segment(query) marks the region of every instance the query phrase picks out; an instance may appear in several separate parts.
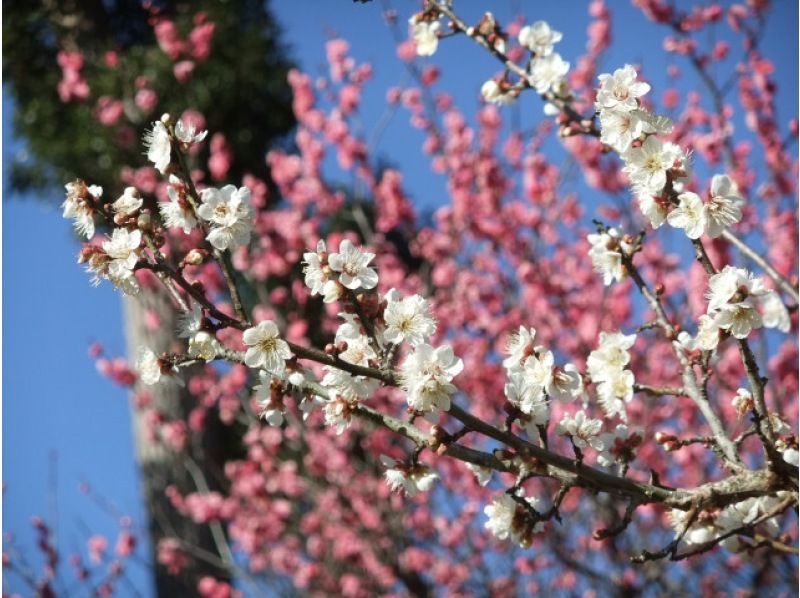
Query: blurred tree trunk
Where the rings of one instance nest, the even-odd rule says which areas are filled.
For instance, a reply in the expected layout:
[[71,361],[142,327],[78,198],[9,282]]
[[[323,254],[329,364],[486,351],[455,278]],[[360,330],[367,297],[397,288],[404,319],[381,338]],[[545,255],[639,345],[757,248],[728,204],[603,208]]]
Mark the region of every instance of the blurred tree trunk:
[[[207,575],[223,580],[231,578],[229,572],[218,565],[190,555],[190,563],[180,575],[171,575],[157,560],[158,541],[169,537],[176,538],[185,544],[215,556],[221,563],[224,559],[209,526],[196,523],[176,511],[165,494],[166,487],[173,484],[182,495],[201,490],[196,478],[202,476],[211,489],[219,489],[218,477],[215,473],[220,467],[219,419],[215,417],[207,417],[206,432],[200,441],[188,443],[182,454],[149,436],[144,413],[154,408],[170,420],[187,421],[189,413],[196,403],[186,388],[170,381],[145,388],[151,399],[148,409],[132,407],[134,441],[144,502],[148,520],[156,595],[160,597],[196,596],[198,579]],[[164,291],[142,288],[137,297],[124,297],[125,332],[130,360],[135,361],[140,346],[147,346],[157,354],[174,349],[177,313]],[[157,318],[158,326],[154,328],[147,326],[148,312]],[[221,525],[217,530],[217,540],[224,539]],[[185,369],[184,379],[189,379],[193,372]],[[196,463],[197,469],[190,470]]]

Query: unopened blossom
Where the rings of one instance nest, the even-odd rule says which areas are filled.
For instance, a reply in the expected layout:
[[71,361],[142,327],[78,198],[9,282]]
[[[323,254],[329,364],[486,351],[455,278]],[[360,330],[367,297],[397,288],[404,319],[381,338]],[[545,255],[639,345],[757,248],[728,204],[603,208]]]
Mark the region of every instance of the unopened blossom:
[[557,425],[556,430],[557,434],[571,437],[574,444],[579,448],[584,448],[590,445],[595,446],[598,442],[597,436],[601,428],[602,424],[601,420],[588,418],[583,410],[579,410],[574,416],[565,413],[562,419]]
[[211,361],[216,358],[219,348],[219,344],[214,335],[205,331],[200,331],[191,337],[188,343],[188,354],[192,357],[207,361]]
[[369,366],[371,361],[377,359],[378,355],[373,347],[369,337],[362,335],[346,340],[347,345],[347,349],[339,354],[339,358],[345,361],[356,365]]
[[242,338],[247,348],[244,359],[246,366],[253,368],[263,368],[275,375],[281,375],[285,367],[285,360],[290,359],[292,354],[288,344],[281,338],[277,325],[271,320],[261,321],[257,326],[244,330]]
[[430,21],[419,18],[419,15],[410,17],[409,22],[411,30],[411,35],[415,43],[418,56],[431,56],[436,52],[438,45],[438,33],[441,26],[440,22],[437,20]]
[[688,238],[693,239],[698,239],[705,231],[707,226],[706,209],[701,199],[697,194],[690,192],[684,192],[678,195],[679,205],[670,212],[667,218],[668,223],[675,228],[683,228]]
[[605,232],[593,233],[586,236],[591,246],[589,253],[595,271],[603,275],[604,284],[609,285],[614,281],[622,281],[626,274],[622,262],[621,250],[626,250],[625,245],[619,237],[619,233],[615,228],[610,228]]
[[633,141],[638,139],[646,130],[647,114],[640,110],[622,110],[611,109],[600,111],[601,141],[610,146],[620,153],[627,151],[630,147]]
[[678,146],[670,142],[663,142],[654,136],[649,136],[640,147],[632,147],[622,154],[625,165],[624,170],[634,184],[640,185],[651,193],[657,195],[661,193],[667,181],[667,173],[678,163],[682,168],[687,160]]
[[65,200],[62,204],[63,218],[74,218],[74,227],[77,233],[91,240],[95,233],[94,213],[93,204],[97,203],[101,197],[103,192],[102,187],[95,185],[87,186],[81,179],[65,184],[66,194]]
[[329,271],[327,268],[327,262],[328,256],[324,240],[319,240],[315,252],[305,252],[303,255],[303,264],[304,280],[306,285],[311,291],[311,295],[322,294],[324,285],[329,279]]
[[[484,526],[497,538],[503,540],[509,539],[524,547],[529,546],[532,540],[531,536],[542,531],[546,523],[542,521],[535,521],[532,515],[509,494],[503,494],[494,498],[492,502],[484,508],[484,512],[488,519]],[[532,496],[522,499],[538,512],[544,512],[543,501]]]
[[171,161],[171,143],[169,133],[164,123],[160,121],[155,121],[152,128],[144,134],[144,143],[147,150],[147,158],[153,163],[155,167],[162,175],[166,173]]
[[279,426],[283,423],[284,417],[284,406],[281,400],[273,395],[272,386],[272,376],[262,370],[259,373],[260,384],[253,387],[260,410],[259,416],[266,420],[271,426]]
[[328,263],[332,271],[339,273],[339,282],[347,289],[354,290],[359,288],[372,289],[378,284],[378,273],[368,266],[376,254],[365,252],[354,246],[350,240],[345,239],[340,244],[338,253],[331,253],[328,258]]
[[533,342],[537,331],[533,328],[527,328],[521,325],[517,333],[512,333],[509,337],[506,344],[506,351],[509,355],[503,362],[504,367],[509,370],[522,367],[524,366],[527,359],[534,355],[534,346]]
[[387,306],[384,311],[384,320],[386,327],[383,333],[385,339],[389,342],[397,344],[405,340],[414,347],[427,341],[436,329],[436,321],[430,314],[430,308],[428,302],[418,294],[403,298],[396,298],[391,292],[387,294]]
[[647,93],[650,89],[650,85],[637,79],[637,73],[630,64],[615,70],[613,74],[599,74],[600,88],[598,89],[596,103],[598,110],[614,109],[624,111],[630,111],[639,107],[639,98]]
[[143,206],[143,200],[139,194],[138,190],[134,187],[129,186],[124,189],[123,193],[116,201],[112,203],[112,208],[115,213],[124,216],[128,216],[133,214]]
[[197,220],[190,204],[183,198],[175,187],[175,183],[179,183],[179,179],[170,174],[170,184],[167,188],[167,192],[169,201],[165,202],[160,202],[158,205],[161,216],[167,228],[181,228],[187,235],[197,226]]
[[535,22],[531,25],[527,25],[522,28],[518,35],[519,44],[525,47],[538,56],[544,57],[552,53],[554,44],[558,42],[562,39],[562,33],[552,29],[547,22],[541,20]]
[[477,481],[480,486],[484,486],[488,485],[491,480],[492,476],[492,470],[489,468],[467,462],[465,464],[469,470],[473,473]]
[[783,333],[788,332],[791,328],[791,319],[789,311],[776,291],[770,290],[759,297],[763,326],[767,328],[776,328]]
[[485,102],[501,105],[507,105],[513,103],[517,96],[512,92],[508,90],[504,90],[500,83],[493,79],[489,79],[481,86],[481,94]]
[[542,94],[557,87],[569,71],[570,63],[563,60],[559,54],[555,52],[547,56],[535,58],[532,62],[529,79],[530,84],[534,87],[537,93]]
[[211,229],[206,237],[213,247],[219,250],[232,249],[249,243],[252,229],[252,215],[250,205],[250,190],[246,187],[237,188],[233,185],[227,185],[220,189],[214,188],[204,189],[201,193],[201,203],[197,211],[199,216],[211,224]]
[[452,348],[448,346],[442,346],[435,349],[426,343],[416,346],[413,352],[408,355],[402,365],[401,370],[402,387],[407,393],[407,402],[412,409],[422,412],[428,412],[436,410],[448,410],[450,406],[450,399],[457,389],[452,383],[452,379],[463,370],[463,361],[454,355]]
[[426,492],[431,489],[440,476],[428,467],[420,464],[406,466],[384,455],[380,457],[382,464],[387,468],[384,473],[384,477],[393,492],[403,491],[407,496],[411,497],[415,496],[418,492]]
[[744,201],[739,192],[738,187],[734,181],[726,175],[714,175],[712,178],[709,199],[705,206],[707,221],[707,233],[711,238],[715,238],[722,234],[728,227],[740,221],[742,217],[742,208]]
[[160,362],[155,353],[147,347],[141,347],[137,358],[136,369],[139,375],[139,379],[146,385],[153,385],[159,382],[162,374]]
[[205,139],[208,133],[208,130],[197,131],[195,126],[190,124],[186,124],[180,119],[175,126],[175,137],[181,142],[188,145],[200,142]]
[[753,329],[762,328],[763,322],[760,314],[751,301],[747,300],[732,304],[729,303],[722,306],[715,316],[714,320],[716,325],[720,328],[727,331],[736,338],[743,339],[747,337]]

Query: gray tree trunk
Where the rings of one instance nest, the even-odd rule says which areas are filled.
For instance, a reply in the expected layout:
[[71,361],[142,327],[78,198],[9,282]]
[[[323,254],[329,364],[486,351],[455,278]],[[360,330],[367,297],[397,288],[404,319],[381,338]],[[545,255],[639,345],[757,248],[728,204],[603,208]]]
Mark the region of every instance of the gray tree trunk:
[[[201,439],[190,438],[183,455],[148,437],[142,410],[132,407],[133,432],[142,492],[148,519],[156,596],[168,598],[196,595],[198,579],[207,575],[220,579],[229,579],[229,573],[215,564],[190,555],[190,563],[180,575],[171,575],[164,566],[157,563],[157,547],[161,539],[171,537],[219,558],[219,550],[209,527],[195,523],[175,510],[164,493],[166,486],[173,485],[183,494],[199,490],[187,466],[187,455],[197,465],[212,489],[219,488],[221,465],[218,430],[208,430]],[[165,292],[143,289],[135,298],[124,297],[125,330],[128,352],[134,361],[140,346],[147,346],[157,354],[175,349],[176,312]],[[196,402],[186,388],[170,381],[146,388],[152,399],[151,406],[164,414],[170,419],[186,419]],[[145,314],[151,309],[158,317],[160,325],[155,331],[145,326]],[[210,412],[206,426],[213,426],[219,420]]]

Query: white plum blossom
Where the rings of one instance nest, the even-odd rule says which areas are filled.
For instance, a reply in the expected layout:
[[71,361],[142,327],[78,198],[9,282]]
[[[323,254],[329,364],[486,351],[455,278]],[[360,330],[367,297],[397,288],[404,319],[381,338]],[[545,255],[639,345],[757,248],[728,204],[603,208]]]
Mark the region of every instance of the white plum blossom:
[[259,371],[260,384],[255,386],[254,390],[260,410],[259,415],[265,419],[271,426],[279,426],[283,423],[284,417],[284,406],[282,400],[273,398],[271,382],[273,377],[264,371]]
[[562,33],[551,28],[547,22],[541,20],[535,22],[531,25],[527,25],[522,28],[518,35],[519,44],[525,47],[538,56],[543,57],[552,54],[554,44],[558,42],[562,39]]
[[747,300],[736,303],[729,303],[722,306],[715,316],[714,321],[719,328],[726,330],[733,336],[738,339],[743,339],[747,337],[753,329],[761,328],[763,324],[761,316],[751,301]]
[[618,331],[612,333],[600,332],[598,349],[591,352],[587,360],[587,367],[592,380],[596,382],[604,380],[626,366],[630,361],[630,355],[628,351],[636,341],[636,334],[625,335]]
[[182,229],[184,233],[189,234],[197,225],[197,220],[191,206],[185,199],[181,199],[179,191],[175,188],[175,184],[181,184],[178,178],[170,175],[170,184],[167,188],[167,193],[170,201],[165,202],[160,202],[158,205],[161,216],[167,228],[178,228]]
[[114,285],[120,288],[127,294],[132,295],[138,292],[139,286],[134,275],[134,268],[138,260],[139,249],[141,242],[141,231],[137,230],[131,231],[121,228],[115,228],[111,237],[102,242],[102,248],[110,260],[106,265],[107,276]]
[[337,396],[325,404],[324,411],[325,424],[334,427],[338,435],[342,434],[344,430],[348,428],[352,421],[353,411],[356,405],[355,401],[350,401],[343,397]]
[[570,63],[563,60],[559,54],[555,52],[547,56],[535,58],[532,63],[529,79],[530,84],[534,87],[537,93],[543,94],[551,89],[555,89],[564,78],[569,70]]
[[744,388],[738,388],[736,393],[731,400],[731,403],[735,411],[741,416],[754,409],[754,402],[753,397],[750,391]]
[[329,281],[329,277],[327,269],[327,250],[324,240],[318,240],[315,252],[305,252],[303,255],[303,264],[304,280],[306,285],[311,291],[311,295],[322,294],[325,284]]
[[143,346],[139,351],[136,364],[136,369],[139,375],[139,379],[146,385],[154,385],[159,382],[162,374],[161,365],[155,353],[148,348]]
[[171,158],[171,143],[169,133],[164,123],[160,121],[155,121],[153,125],[152,129],[146,132],[143,139],[147,152],[147,157],[161,174],[165,174],[170,164]]
[[244,343],[248,347],[245,354],[244,361],[247,366],[253,368],[264,368],[273,375],[280,376],[285,369],[285,360],[292,358],[292,353],[287,343],[281,338],[277,325],[271,319],[260,322],[257,326],[245,330],[242,337]]
[[415,496],[418,492],[426,492],[430,490],[439,477],[433,470],[426,466],[418,464],[410,466],[406,466],[382,454],[381,462],[387,469],[384,474],[386,480],[392,491],[403,491],[407,496],[411,497]]
[[183,311],[178,315],[177,322],[177,334],[179,338],[191,338],[202,329],[203,315],[203,309],[198,303],[194,303],[190,309]]
[[406,358],[403,363],[401,369],[402,388],[406,391],[408,404],[413,409],[420,412],[429,412],[437,410],[447,411],[450,406],[450,399],[457,389],[452,383],[452,379],[463,370],[463,361],[455,356],[450,346],[442,346],[435,349],[427,343],[421,343]]
[[533,343],[536,333],[534,328],[527,328],[520,326],[517,333],[512,333],[509,337],[506,344],[506,350],[509,356],[503,361],[503,366],[508,370],[524,367],[526,360],[534,355],[534,347]]
[[678,146],[670,142],[663,142],[654,136],[648,136],[640,147],[632,147],[622,154],[625,165],[624,169],[633,183],[638,185],[655,195],[661,194],[667,180],[667,172],[677,164],[684,169],[686,165],[686,158]]
[[495,79],[489,79],[481,86],[481,94],[484,100],[484,101],[498,105],[508,105],[514,102],[516,98],[515,94],[508,91],[504,91],[500,84]]
[[384,311],[384,320],[386,327],[383,333],[385,339],[389,342],[398,344],[404,340],[413,346],[426,342],[436,329],[436,321],[430,314],[430,308],[428,302],[418,294],[403,298],[396,298],[395,294],[390,291],[387,295],[387,305]]
[[568,414],[564,414],[561,421],[557,424],[556,429],[557,434],[571,437],[573,443],[579,448],[584,448],[590,445],[594,447],[599,446],[599,440],[597,437],[602,425],[602,420],[588,418],[583,410],[579,410],[574,416]]
[[209,131],[205,130],[197,132],[195,125],[186,124],[180,119],[175,126],[175,137],[181,142],[187,145],[202,142],[206,137]]
[[707,221],[707,233],[709,237],[715,238],[722,234],[728,227],[740,221],[742,216],[741,208],[745,202],[739,193],[738,187],[734,181],[726,175],[714,175],[712,179],[709,199],[705,206]]
[[650,85],[637,80],[637,73],[630,64],[615,70],[613,74],[599,74],[600,88],[598,89],[596,102],[598,110],[604,110],[613,109],[625,111],[635,110],[639,105],[638,99],[650,90]]
[[198,216],[211,224],[211,229],[206,237],[213,247],[219,250],[234,249],[239,246],[249,244],[252,228],[252,214],[250,206],[250,190],[246,187],[237,188],[233,185],[227,185],[219,189],[211,187],[201,191],[201,203],[197,210]]
[[322,386],[326,387],[335,396],[341,397],[350,402],[353,403],[359,400],[368,398],[379,386],[379,382],[373,379],[360,376],[354,376],[349,373],[337,368],[329,366],[323,368],[326,373],[321,382]]
[[102,195],[103,191],[102,187],[95,185],[87,186],[81,179],[65,184],[66,192],[65,200],[62,204],[64,218],[74,218],[74,227],[77,233],[90,239],[95,235],[94,211],[91,203],[97,203]]
[[598,394],[602,397],[614,397],[629,403],[633,399],[634,376],[630,370],[615,370],[598,384]]
[[545,425],[550,417],[549,407],[544,392],[544,386],[535,384],[523,371],[515,371],[510,374],[504,388],[505,397],[523,413],[531,418],[534,425]]
[[665,203],[659,200],[661,196],[655,196],[646,189],[637,189],[637,198],[639,207],[643,215],[647,217],[652,227],[655,229],[659,228],[667,219],[668,212]]
[[438,45],[438,32],[441,26],[440,22],[437,19],[432,21],[421,19],[416,15],[409,18],[409,23],[411,27],[411,35],[415,43],[418,56],[431,56],[436,52]]
[[376,255],[355,247],[349,239],[345,239],[340,244],[338,253],[331,253],[328,257],[328,263],[331,269],[339,274],[339,281],[346,289],[355,290],[359,288],[372,289],[378,284],[378,273],[368,265]]
[[491,480],[492,476],[492,470],[488,468],[478,465],[472,463],[466,462],[465,464],[469,470],[473,473],[477,481],[480,486],[487,486]]
[[759,302],[762,312],[762,322],[764,327],[769,328],[776,328],[780,331],[786,333],[791,329],[791,319],[789,311],[776,291],[771,290],[759,297]]
[[553,368],[550,378],[546,385],[545,389],[547,393],[551,398],[564,402],[572,401],[583,393],[583,385],[582,378],[576,367],[572,364],[566,364],[563,368],[559,367]]
[[797,449],[793,448],[786,448],[782,453],[782,457],[785,462],[798,467],[799,460],[800,454]]
[[719,342],[719,327],[713,318],[705,314],[700,316],[697,335],[694,340],[693,348],[698,348],[704,351],[710,351],[715,350]]
[[134,187],[129,186],[124,189],[123,193],[116,201],[112,203],[112,208],[115,213],[124,216],[128,216],[133,214],[143,206],[143,200],[139,194],[138,190]]
[[192,357],[201,359],[205,361],[211,361],[215,359],[218,353],[220,346],[214,335],[206,331],[200,331],[191,337],[188,343],[188,354]]
[[759,297],[766,294],[767,290],[760,278],[754,276],[746,270],[726,265],[721,271],[709,278],[709,290],[706,295],[709,301],[708,308],[709,313],[718,310],[731,300],[738,293],[742,293],[748,297]]
[[706,209],[701,199],[697,194],[690,192],[684,192],[678,195],[679,205],[670,212],[667,218],[668,223],[675,228],[683,228],[688,238],[693,239],[697,239],[701,237],[705,231],[707,226]]
[[594,447],[598,452],[597,460],[600,465],[606,467],[610,467],[616,462],[628,462],[632,456],[631,450],[640,444],[643,439],[641,433],[630,430],[626,424],[618,424],[613,431],[601,433],[598,437],[599,443]]
[[622,281],[626,275],[622,263],[622,256],[619,249],[626,250],[626,245],[619,237],[619,233],[615,228],[610,228],[605,232],[593,233],[586,236],[591,246],[589,253],[595,271],[603,275],[604,284],[609,285],[614,281]]
[[[530,546],[531,536],[542,531],[546,524],[542,521],[534,522],[530,513],[509,494],[503,494],[494,498],[492,502],[484,508],[484,513],[488,519],[484,527],[500,540],[509,539],[524,547]],[[523,498],[534,510],[541,513],[545,511],[543,500],[532,497]]]
[[641,110],[622,110],[610,109],[600,111],[601,141],[610,146],[620,153],[627,151],[634,140],[638,139],[647,129],[647,114]]

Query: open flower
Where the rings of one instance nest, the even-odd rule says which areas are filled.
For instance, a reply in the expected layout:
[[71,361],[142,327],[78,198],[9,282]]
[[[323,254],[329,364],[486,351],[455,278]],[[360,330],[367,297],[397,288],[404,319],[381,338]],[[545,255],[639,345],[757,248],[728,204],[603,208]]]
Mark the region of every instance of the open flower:
[[254,327],[245,330],[242,337],[244,342],[248,347],[244,360],[247,366],[253,368],[263,368],[275,375],[281,375],[285,367],[285,360],[290,359],[292,354],[288,344],[281,338],[276,324],[270,320],[265,320]]
[[64,218],[74,218],[74,228],[80,234],[91,240],[95,233],[94,212],[93,204],[101,198],[103,191],[102,187],[94,185],[87,186],[84,181],[79,179],[65,185],[66,191],[66,196],[62,206]]
[[438,20],[433,21],[420,19],[418,14],[409,18],[409,23],[411,30],[411,35],[415,43],[418,56],[431,56],[436,52],[438,45],[438,32],[441,26]]
[[250,197],[250,190],[246,187],[237,188],[233,185],[227,185],[220,189],[214,188],[204,189],[201,194],[201,204],[198,208],[198,215],[212,225],[207,237],[212,246],[219,250],[231,249],[249,243],[252,227],[252,216],[249,203]]
[[615,70],[613,74],[599,74],[600,87],[597,93],[597,106],[599,110],[613,109],[623,111],[630,111],[638,108],[638,98],[646,94],[650,89],[650,85],[637,80],[637,73],[631,65],[626,65],[622,68]]
[[114,212],[123,216],[128,216],[133,214],[142,207],[143,201],[137,189],[129,186],[125,188],[123,194],[111,205]]
[[563,80],[570,68],[570,63],[563,60],[561,56],[557,53],[553,53],[543,57],[538,57],[534,59],[531,67],[530,83],[535,89],[537,93],[542,94],[551,89],[555,89],[558,84]]
[[744,203],[736,184],[728,175],[714,175],[712,179],[709,199],[705,206],[707,221],[707,233],[711,238],[715,238],[722,234],[728,227],[740,221],[742,217],[741,209]]
[[328,261],[331,270],[339,273],[339,282],[347,289],[354,290],[359,288],[372,289],[377,285],[378,279],[377,272],[368,266],[376,254],[364,252],[354,246],[350,240],[346,239],[341,242],[338,253],[329,254]]
[[463,370],[463,361],[455,356],[451,347],[443,346],[435,349],[428,344],[424,343],[417,346],[412,354],[407,356],[401,368],[402,387],[407,393],[407,401],[410,407],[417,411],[426,412],[437,410],[448,410],[450,406],[450,396],[455,393],[456,388],[450,381]]
[[693,239],[698,239],[705,231],[707,225],[706,210],[701,198],[697,194],[690,192],[685,192],[678,195],[679,205],[668,214],[667,221],[672,227],[684,229],[688,238]]
[[153,125],[152,129],[146,132],[144,136],[144,143],[147,150],[147,157],[161,174],[165,174],[170,164],[171,158],[171,146],[170,137],[167,129],[163,122],[157,120]]
[[436,331],[436,321],[431,317],[428,302],[417,294],[407,297],[393,300],[394,294],[390,291],[387,295],[388,303],[383,315],[386,326],[384,337],[388,342],[399,343],[404,340],[413,346],[419,345],[426,341]]
[[535,22],[531,25],[527,25],[522,28],[518,35],[518,40],[521,45],[527,48],[536,55],[543,57],[551,54],[555,43],[559,42],[562,38],[562,33],[552,29],[547,22],[541,20]]

